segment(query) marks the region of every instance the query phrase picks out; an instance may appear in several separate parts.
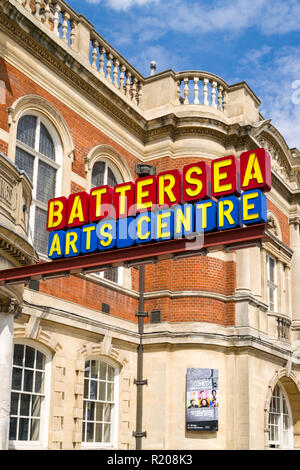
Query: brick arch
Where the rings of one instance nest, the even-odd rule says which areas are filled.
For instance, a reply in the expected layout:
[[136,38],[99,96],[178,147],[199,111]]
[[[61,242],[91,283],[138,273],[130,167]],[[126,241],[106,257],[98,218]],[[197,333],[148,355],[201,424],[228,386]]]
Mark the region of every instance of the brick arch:
[[275,386],[279,383],[284,389],[288,398],[290,407],[291,409],[293,425],[294,447],[296,449],[300,449],[300,379],[295,372],[291,370],[291,364],[288,362],[285,368],[282,368],[275,373],[269,382],[267,396],[264,408],[264,419],[265,441],[265,447],[268,447],[268,423],[270,402]]

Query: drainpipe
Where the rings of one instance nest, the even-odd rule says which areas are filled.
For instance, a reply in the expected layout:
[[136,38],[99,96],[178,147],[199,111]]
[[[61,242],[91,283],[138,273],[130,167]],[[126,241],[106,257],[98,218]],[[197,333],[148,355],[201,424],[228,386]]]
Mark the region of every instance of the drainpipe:
[[[147,436],[146,431],[143,431],[142,423],[143,413],[143,386],[147,384],[147,379],[143,379],[143,350],[144,350],[142,342],[144,330],[144,318],[149,315],[144,310],[144,302],[145,280],[145,264],[141,264],[139,267],[139,301],[138,312],[135,313],[138,318],[138,332],[140,336],[140,341],[137,350],[137,377],[134,381],[134,383],[137,387],[136,419],[136,430],[132,433],[136,440],[136,450],[142,450],[142,438]],[[135,171],[138,177],[153,175],[156,173],[156,168],[147,164],[136,164]]]

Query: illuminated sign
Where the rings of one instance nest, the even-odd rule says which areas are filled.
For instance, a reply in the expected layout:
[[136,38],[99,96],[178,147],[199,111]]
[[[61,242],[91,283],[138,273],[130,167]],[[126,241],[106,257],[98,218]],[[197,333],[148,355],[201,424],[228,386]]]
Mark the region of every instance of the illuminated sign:
[[240,159],[230,156],[213,160],[210,168],[206,162],[193,163],[185,166],[182,173],[177,170],[164,171],[156,176],[153,175],[139,178],[134,182],[121,183],[112,188],[106,185],[90,189],[90,194],[83,192],[71,194],[68,198],[60,197],[48,200],[47,229],[50,233],[49,238],[48,256],[52,259],[77,256],[104,250],[123,248],[150,242],[186,237],[190,238],[199,233],[225,230],[241,226],[267,222],[267,204],[264,192],[271,190],[271,164],[269,155],[263,148],[241,153]]

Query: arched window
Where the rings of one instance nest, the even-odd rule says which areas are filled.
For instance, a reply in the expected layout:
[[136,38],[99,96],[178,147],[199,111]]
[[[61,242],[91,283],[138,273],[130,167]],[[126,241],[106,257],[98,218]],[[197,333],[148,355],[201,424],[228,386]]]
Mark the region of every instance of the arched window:
[[99,444],[106,445],[116,445],[116,425],[117,413],[116,406],[117,386],[116,379],[118,370],[107,363],[99,360],[85,360],[84,386],[82,442],[91,446]]
[[[104,185],[108,185],[112,187],[122,182],[122,178],[116,168],[109,164],[105,161],[96,161],[92,169],[92,175],[91,180],[93,188]],[[103,272],[103,276],[104,278],[116,283],[120,282],[120,270],[117,268],[111,268]]]
[[40,351],[26,344],[15,344],[14,349],[12,378],[11,397],[10,422],[9,439],[13,448],[19,444],[28,444],[29,442],[33,444],[46,445],[48,413],[48,393],[46,389],[49,379],[49,372],[50,358]]
[[46,226],[47,208],[48,200],[56,196],[57,178],[57,174],[60,167],[59,162],[61,147],[59,139],[52,125],[38,115],[25,114],[18,120],[15,160],[16,167],[26,172],[33,185],[32,205],[30,209],[30,221],[31,237],[34,247],[39,253],[46,254],[48,241]]
[[272,448],[291,449],[293,446],[293,440],[292,417],[288,399],[284,390],[280,384],[277,384],[274,388],[270,404],[269,415],[269,447]]

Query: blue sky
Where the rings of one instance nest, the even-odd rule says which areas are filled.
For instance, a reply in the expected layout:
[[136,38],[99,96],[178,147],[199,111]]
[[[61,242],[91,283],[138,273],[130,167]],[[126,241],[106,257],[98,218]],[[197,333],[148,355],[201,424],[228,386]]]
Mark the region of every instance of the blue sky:
[[265,118],[272,118],[272,122],[282,134],[290,147],[300,147],[300,0],[67,0],[77,13],[83,14],[103,37],[146,77],[150,72],[149,65],[151,60],[157,61],[157,72],[172,68],[175,72],[186,70],[199,70],[208,71],[220,76],[230,84],[245,80],[261,100],[262,104],[260,109]]

